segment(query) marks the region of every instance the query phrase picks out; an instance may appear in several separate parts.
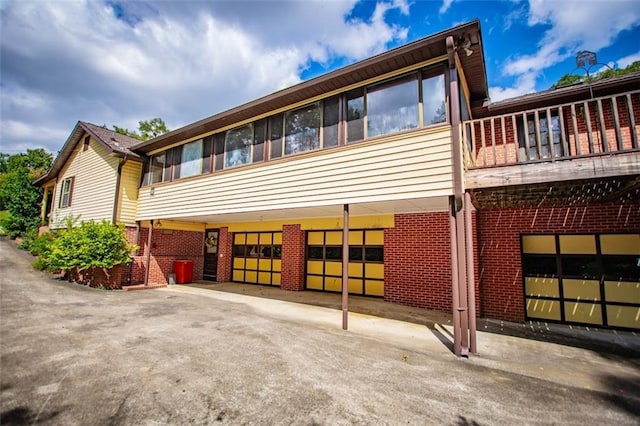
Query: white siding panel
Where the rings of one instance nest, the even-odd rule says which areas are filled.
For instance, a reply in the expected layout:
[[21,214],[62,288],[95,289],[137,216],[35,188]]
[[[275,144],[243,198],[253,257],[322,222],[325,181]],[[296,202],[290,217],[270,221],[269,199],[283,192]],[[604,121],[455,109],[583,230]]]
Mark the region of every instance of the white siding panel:
[[127,161],[122,168],[121,175],[121,184],[119,204],[118,221],[127,225],[134,225],[136,216],[138,195],[139,186],[141,181],[142,167],[142,163],[131,161]]
[[[112,220],[116,181],[117,166],[119,159],[110,155],[103,145],[91,139],[89,148],[84,152],[82,141],[78,144],[59,175],[54,201],[55,203],[50,227],[55,228],[64,227],[66,218],[79,216],[80,221],[94,220],[99,221],[103,219]],[[71,206],[64,208],[59,207],[60,194],[62,187],[62,182],[68,177],[74,177],[74,183],[72,191]]]
[[297,207],[307,207],[396,200],[450,195],[452,190],[451,132],[448,128],[413,133],[408,135],[307,154],[278,161],[238,168],[174,182],[156,185],[153,197],[149,193],[149,187],[140,188],[137,220],[167,217],[187,217],[193,215],[233,213]]

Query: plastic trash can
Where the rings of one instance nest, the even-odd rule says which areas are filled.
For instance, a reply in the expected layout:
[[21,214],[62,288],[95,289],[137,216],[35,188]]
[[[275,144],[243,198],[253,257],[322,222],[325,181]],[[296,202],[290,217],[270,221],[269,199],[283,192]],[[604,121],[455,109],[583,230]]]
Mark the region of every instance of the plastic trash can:
[[176,284],[182,284],[191,283],[193,278],[193,261],[189,260],[175,260],[174,263],[174,271],[176,278]]

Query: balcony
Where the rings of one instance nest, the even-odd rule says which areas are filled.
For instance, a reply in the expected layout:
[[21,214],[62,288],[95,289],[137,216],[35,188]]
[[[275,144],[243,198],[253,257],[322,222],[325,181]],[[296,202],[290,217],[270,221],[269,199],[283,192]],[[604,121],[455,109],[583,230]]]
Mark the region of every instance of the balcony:
[[628,92],[576,102],[467,121],[463,122],[461,128],[464,157],[466,187],[472,189],[552,182],[640,175],[640,89]]

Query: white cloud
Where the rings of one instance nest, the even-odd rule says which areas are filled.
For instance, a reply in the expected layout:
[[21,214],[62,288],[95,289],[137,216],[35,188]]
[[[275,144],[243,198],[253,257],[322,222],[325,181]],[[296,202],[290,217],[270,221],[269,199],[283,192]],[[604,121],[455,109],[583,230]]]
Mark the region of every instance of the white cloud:
[[521,86],[522,82],[530,83],[533,78],[534,84],[536,78],[546,69],[574,55],[581,50],[597,51],[612,44],[617,36],[623,31],[631,29],[640,24],[640,2],[625,0],[613,0],[608,2],[588,1],[576,1],[530,0],[527,21],[529,26],[546,26],[543,37],[537,44],[537,50],[532,54],[518,56],[507,60],[502,70],[503,75],[517,77],[518,85],[511,88],[495,88],[494,93],[500,96],[506,93],[523,93],[522,88],[528,88],[526,84]]
[[616,64],[618,68],[624,68],[633,63],[633,62],[640,61],[640,51],[637,51],[639,52],[624,57],[617,60]]
[[112,3],[83,0],[72,2],[40,2],[28,1],[2,2],[0,49],[2,84],[0,139],[3,145],[43,144],[52,152],[58,151],[77,120],[135,128],[140,120],[162,117],[172,129],[181,126],[298,82],[302,71],[312,62],[329,65],[335,60],[351,62],[385,50],[390,42],[404,41],[408,29],[388,23],[387,12],[394,11],[408,16],[410,7],[407,0],[379,0],[369,17],[349,19],[356,0],[324,2],[252,2],[250,10],[245,2],[134,2]]
[[518,78],[515,85],[512,87],[501,87],[495,86],[489,88],[489,92],[491,101],[495,102],[506,99],[517,97],[526,94],[532,93],[536,91],[536,73],[525,73]]
[[451,6],[453,2],[453,0],[443,0],[443,4],[441,6],[439,10],[439,14],[443,14],[446,13]]

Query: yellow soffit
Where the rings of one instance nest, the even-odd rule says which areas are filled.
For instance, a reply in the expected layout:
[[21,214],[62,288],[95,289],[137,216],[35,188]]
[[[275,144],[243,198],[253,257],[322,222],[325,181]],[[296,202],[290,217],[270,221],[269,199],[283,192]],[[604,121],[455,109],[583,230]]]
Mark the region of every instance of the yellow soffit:
[[[333,229],[340,230],[344,227],[342,217],[333,217],[331,218],[300,219],[298,220],[293,219],[280,221],[244,222],[232,223],[207,223],[206,228],[218,228],[227,227],[229,232],[249,232],[272,231],[281,231],[284,225],[300,225],[302,230],[326,230]],[[358,216],[349,217],[349,229],[367,229],[390,228],[394,228],[394,214],[386,215]]]

